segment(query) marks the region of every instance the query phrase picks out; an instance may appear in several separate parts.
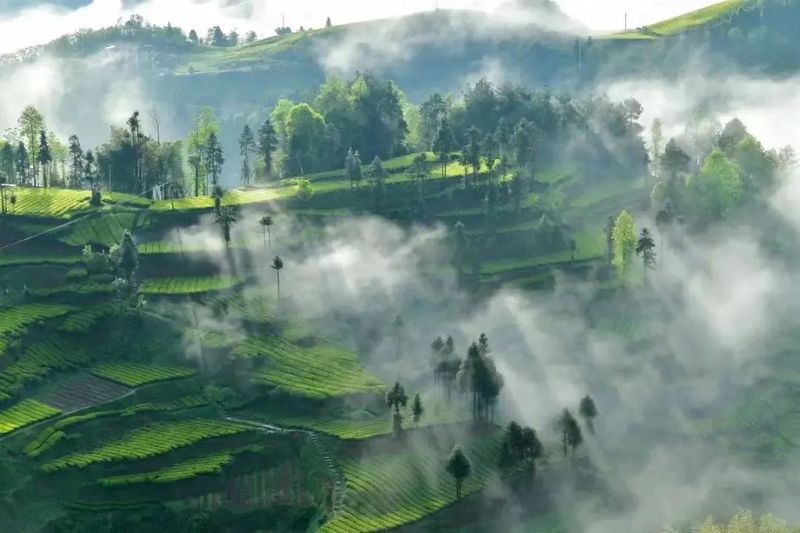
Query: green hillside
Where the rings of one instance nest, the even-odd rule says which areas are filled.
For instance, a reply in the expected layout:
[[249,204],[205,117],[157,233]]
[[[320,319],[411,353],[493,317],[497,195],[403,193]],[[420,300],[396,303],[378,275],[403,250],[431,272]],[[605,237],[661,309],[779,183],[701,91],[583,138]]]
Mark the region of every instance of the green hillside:
[[674,36],[681,33],[700,29],[704,26],[720,23],[724,21],[747,4],[748,0],[726,0],[691,12],[635,29],[613,34],[608,38],[619,39],[654,39]]
[[[594,93],[606,76],[675,72],[700,42],[719,45],[709,54],[709,85],[721,64],[735,68],[773,57],[760,74],[792,71],[792,14],[800,4],[791,2],[726,2],[604,40],[558,35],[532,25],[513,33],[506,19],[443,10],[399,19],[303,31],[234,46],[190,42],[178,27],[148,25],[138,19],[60,39],[42,49],[64,62],[64,94],[104,136],[60,138],[61,120],[29,105],[0,134],[0,530],[25,533],[474,531],[724,531],[790,530],[769,518],[752,517],[791,507],[798,485],[800,354],[795,274],[800,256],[789,177],[798,170],[794,151],[765,145],[741,120],[709,116],[660,129],[643,120],[669,110],[644,108],[633,98],[613,99]],[[143,88],[158,90],[157,110],[135,110],[110,128],[76,95],[91,99],[94,78],[85,62],[111,43],[146,44],[148,52],[126,47]],[[325,77],[320,54],[357,33],[384,35],[408,45],[408,54],[385,69]],[[519,84],[496,84],[482,78],[452,92],[446,85],[475,70],[477,56],[519,66]],[[730,57],[747,49],[754,53],[736,62]],[[116,76],[105,66],[96,76]]]

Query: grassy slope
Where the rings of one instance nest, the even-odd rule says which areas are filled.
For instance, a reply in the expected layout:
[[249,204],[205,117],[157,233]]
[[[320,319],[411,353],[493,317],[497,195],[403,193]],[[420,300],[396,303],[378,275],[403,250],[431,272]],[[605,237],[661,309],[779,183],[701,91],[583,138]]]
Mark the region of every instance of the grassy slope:
[[606,37],[608,38],[627,40],[648,40],[655,39],[659,36],[671,36],[716,22],[733,13],[745,4],[747,0],[724,0],[724,1],[675,17],[657,22],[644,27],[644,31],[637,29],[620,32]]
[[673,35],[678,33],[696,28],[703,25],[715,22],[732,13],[738,9],[744,4],[744,0],[726,0],[689,13],[646,26],[652,31],[661,35]]
[[[354,353],[317,341],[309,344],[314,332],[307,328],[287,327],[275,315],[273,302],[248,303],[229,297],[235,291],[221,277],[185,276],[166,277],[143,280],[143,290],[178,295],[196,292],[206,306],[229,315],[234,312],[253,327],[265,327],[269,333],[248,332],[248,339],[203,339],[204,349],[229,351],[236,348],[247,371],[241,377],[267,386],[273,395],[288,395],[326,403],[346,393],[381,394],[385,386],[362,367]],[[201,452],[192,445],[173,447],[163,441],[158,449],[148,449],[144,442],[155,435],[146,432],[144,441],[136,432],[143,412],[134,416],[113,415],[103,419],[113,428],[120,424],[119,434],[95,436],[81,425],[80,436],[69,426],[48,433],[46,442],[36,443],[37,454],[29,468],[68,469],[84,483],[96,485],[104,478],[114,479],[113,483],[148,478],[166,473],[165,479],[177,481],[205,472],[204,478],[223,479],[232,466],[223,460],[217,468],[203,460],[231,448],[224,441],[210,449],[208,440],[198,435]],[[134,197],[104,195],[104,208],[92,212],[74,191],[51,190],[39,195],[48,199],[39,203],[36,219],[23,218],[23,223],[33,234],[63,220],[88,213],[92,216],[41,240],[63,247],[60,254],[43,247],[36,257],[60,258],[67,253],[79,260],[80,246],[85,240],[108,246],[118,241],[123,229],[130,228],[163,240],[170,226],[171,201],[154,202]],[[347,442],[376,438],[389,433],[390,425],[383,414],[323,409],[291,412],[266,411],[260,419],[267,423],[310,429]],[[96,279],[83,273],[49,289],[36,290],[33,297],[59,299],[78,297],[88,300],[80,310],[53,321],[70,338],[94,335],[103,320],[114,320],[114,306],[107,291],[87,290]],[[414,488],[422,490],[397,508],[365,510],[356,498],[336,522],[346,527],[355,512],[371,523],[387,521],[396,524],[417,520],[451,503],[449,479],[438,474],[441,479],[430,486]],[[539,172],[536,180],[564,198],[562,206],[579,214],[597,204],[625,197],[626,187],[616,183],[601,184],[579,193],[574,192],[575,176],[563,168]],[[229,191],[223,203],[231,205],[258,204],[292,195],[295,186],[288,182],[272,188]],[[578,260],[600,254],[602,235],[590,229],[594,220],[576,215],[575,236]],[[530,265],[556,265],[569,259],[568,251],[484,265],[486,273],[503,274]],[[339,170],[308,176],[316,195],[349,190],[350,184]],[[390,184],[411,182],[414,178],[407,172],[413,154],[384,162]],[[446,409],[439,413],[431,404],[421,426],[449,424],[463,419],[463,414]],[[211,198],[176,201],[176,211],[211,210]],[[535,228],[535,221],[523,220],[507,224],[500,232],[526,232]],[[47,369],[47,363],[30,369],[48,382],[59,381],[57,369]],[[170,419],[176,422],[188,417],[214,418],[220,414],[207,410],[200,414],[170,412]],[[144,243],[141,251],[169,252],[176,244],[166,239],[150,246]],[[350,462],[345,465],[352,476],[383,466]],[[144,460],[132,460],[140,454],[162,456],[169,464],[163,469]],[[533,207],[553,195],[548,191],[532,194],[527,205]],[[14,435],[24,448],[36,436],[23,429]],[[169,261],[169,253],[141,254],[142,261]],[[105,361],[76,358],[78,366],[88,371]],[[462,177],[464,171],[456,162],[447,166],[448,178]],[[127,472],[118,480],[111,464],[125,463]],[[430,169],[434,180],[442,178],[440,167],[432,161]],[[241,246],[261,246],[260,239],[246,239]],[[187,362],[158,360],[160,365],[178,366]],[[481,473],[471,491],[483,487],[485,479]],[[68,464],[94,464],[93,469],[73,468]],[[464,214],[481,215],[482,209],[466,209]],[[71,209],[54,208],[70,200]],[[356,520],[356,529],[363,529],[365,522]],[[169,426],[156,425],[157,430],[169,431]],[[15,256],[0,252],[1,260]],[[438,472],[439,465],[423,465]],[[306,214],[321,211],[309,206]],[[383,475],[374,469],[366,475]],[[26,384],[21,396],[29,396]],[[384,469],[391,470],[397,465],[387,464]],[[469,448],[473,443],[468,440],[462,443]],[[449,213],[433,213],[434,218]],[[160,238],[154,227],[164,232]]]
[[[377,33],[382,33],[381,28],[387,21],[377,20],[301,32],[280,36],[274,36],[241,46],[229,48],[204,48],[196,49],[175,68],[177,74],[250,70],[275,62],[307,60],[306,56],[316,47],[325,47],[327,41],[339,38],[346,32],[355,29]],[[637,29],[617,33],[600,37],[619,40],[642,41],[654,40],[661,36],[671,36],[715,22],[734,12],[749,0],[725,0],[700,9],[646,26],[644,32]]]

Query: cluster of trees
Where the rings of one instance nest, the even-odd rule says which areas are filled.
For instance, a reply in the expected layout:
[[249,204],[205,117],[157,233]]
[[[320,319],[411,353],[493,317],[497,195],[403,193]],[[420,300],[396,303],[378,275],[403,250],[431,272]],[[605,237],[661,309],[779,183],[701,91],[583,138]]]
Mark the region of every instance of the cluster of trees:
[[406,152],[405,140],[408,130],[402,108],[404,97],[393,82],[381,80],[369,73],[360,73],[353,79],[346,82],[334,76],[323,83],[310,101],[297,103],[286,99],[279,100],[272,112],[271,121],[277,134],[277,146],[276,163],[283,175],[292,176],[335,168],[340,168],[349,150],[356,151],[369,161],[376,156],[384,160]]
[[441,387],[445,392],[449,401],[453,390],[460,392],[470,403],[474,422],[488,422],[493,419],[494,409],[504,385],[503,376],[497,369],[489,347],[488,337],[482,333],[477,342],[473,342],[469,347],[465,358],[460,358],[455,355],[453,338],[448,336],[446,341],[439,337],[431,344],[432,353],[432,363],[435,387]]
[[[214,203],[215,223],[219,226],[231,266],[233,263],[230,254],[233,227],[240,221],[241,217],[239,212],[234,206],[223,206],[222,201],[224,191],[217,185],[214,191]],[[274,223],[274,219],[270,213],[266,213],[258,218],[258,222],[262,227],[264,238],[264,247],[266,252],[271,254],[272,248],[271,230]],[[277,300],[280,301],[281,295],[280,273],[284,266],[284,261],[280,256],[276,255],[269,264],[270,268],[275,271],[276,277],[276,290]]]
[[85,246],[82,253],[82,260],[90,274],[111,274],[111,285],[114,289],[118,305],[117,310],[121,312],[127,309],[136,309],[140,318],[146,302],[145,298],[139,291],[138,271],[139,267],[139,257],[138,250],[131,233],[126,229],[119,244],[114,245],[108,250],[94,251],[90,245]]
[[[21,112],[16,128],[8,129],[5,139],[0,140],[0,176],[4,182],[12,184],[26,184],[45,187],[66,184],[70,178],[66,168],[70,157],[67,148],[47,127],[45,117],[34,106],[28,106]],[[91,166],[91,162],[86,163],[82,159],[79,164]]]
[[245,125],[239,138],[239,145],[241,160],[241,180],[244,185],[249,185],[254,176],[259,176],[263,179],[269,179],[273,176],[274,166],[274,153],[278,144],[277,132],[268,116],[255,132],[249,125]]
[[[620,280],[631,281],[631,275],[634,270],[634,257],[638,257],[642,260],[643,278],[646,283],[648,271],[656,269],[656,243],[649,229],[644,227],[637,238],[634,216],[624,209],[615,217],[610,215],[605,229],[607,248],[606,263],[599,268],[600,278],[609,279],[614,275]],[[657,224],[662,224],[661,219],[657,218]]]
[[[387,390],[385,397],[387,407],[391,410],[392,416],[392,426],[394,437],[402,436],[404,419],[400,409],[406,407],[408,402],[408,397],[405,391],[405,387],[397,381],[391,388]],[[416,393],[413,399],[411,408],[414,425],[418,425],[425,411],[420,394]]]
[[481,155],[492,165],[495,159],[506,167],[519,169],[523,176],[564,157],[583,160],[588,167],[610,173],[622,168],[629,172],[643,169],[646,162],[646,152],[640,136],[643,128],[636,122],[644,109],[633,98],[621,103],[614,103],[605,97],[577,100],[565,95],[554,95],[547,90],[535,91],[508,84],[498,87],[484,79],[467,88],[461,101],[435,93],[418,107],[408,107],[408,121],[410,125],[409,145],[415,150],[432,150],[438,154],[458,149],[464,154],[465,164],[475,170]]
[[190,30],[188,36],[188,40],[195,44],[205,44],[209,46],[220,47],[230,47],[239,45],[241,43],[249,44],[254,42],[258,39],[257,34],[253,31],[249,31],[242,37],[235,28],[226,34],[218,25],[208,28],[205,39],[200,38],[194,29]]
[[[536,460],[543,455],[543,446],[535,430],[529,427],[523,427],[515,421],[510,421],[506,428],[501,446],[499,462],[501,467],[507,468],[522,463],[532,472],[531,480],[536,473]],[[564,456],[567,457],[571,450],[573,458],[577,449],[584,441],[583,432],[579,423],[568,408],[564,410],[555,423],[561,436]],[[471,462],[460,446],[456,444],[445,463],[445,469],[455,480],[456,497],[460,498],[464,481],[471,475],[472,469]],[[594,419],[600,414],[591,396],[587,395],[579,403],[579,413],[589,431],[594,434]]]
[[[8,131],[5,139],[0,140],[0,178],[7,183],[37,187],[55,187],[105,189],[140,194],[150,194],[154,187],[162,188],[164,195],[181,196],[184,192],[184,157],[181,141],[165,142],[150,137],[143,132],[142,118],[137,110],[127,120],[125,127],[112,127],[110,140],[93,150],[83,148],[78,135],[71,135],[65,145],[48,129],[44,115],[33,106],[26,106],[18,120],[17,127]],[[154,123],[159,124],[156,110],[150,112]]]
[[[114,25],[98,29],[85,28],[58,38],[43,47],[49,53],[66,56],[82,55],[100,50],[111,43],[124,43],[128,42],[170,49],[205,45],[213,47],[231,47],[255,42],[259,38],[257,33],[251,30],[241,35],[235,27],[227,32],[218,25],[210,26],[203,35],[191,28],[188,33],[181,28],[168,23],[162,26],[148,22],[140,14],[132,14],[125,20],[121,19]],[[292,34],[292,27],[284,25],[274,29],[276,35]],[[333,27],[329,16],[324,24],[326,28]],[[301,25],[299,31],[307,31]]]
[[[408,170],[414,177],[417,205],[422,213],[433,162],[428,154],[432,152],[445,177],[455,162],[463,168],[463,186],[477,188],[484,197],[487,233],[491,235],[498,224],[502,206],[511,203],[518,214],[537,170],[560,156],[582,154],[586,160],[604,158],[614,163],[598,167],[644,164],[638,119],[642,107],[632,100],[616,105],[603,98],[580,101],[510,86],[497,88],[483,79],[467,89],[461,102],[435,93],[418,107],[408,103],[395,84],[361,72],[350,82],[330,77],[306,103],[280,100],[268,116],[244,126],[239,137],[240,174],[242,184],[344,167],[353,191],[359,191],[362,180],[368,183],[370,203],[378,209],[386,204],[388,173],[382,161],[410,151],[419,151]],[[0,145],[0,172],[6,181],[31,185],[101,188],[162,198],[173,198],[191,194],[220,196],[217,189],[225,171],[230,174],[231,165],[223,152],[220,127],[212,108],[200,108],[186,140],[162,141],[157,109],[149,111],[146,118],[135,110],[124,125],[112,127],[109,140],[93,149],[86,149],[75,134],[64,145],[46,129],[43,115],[30,106],[20,118],[19,128]],[[548,246],[564,245],[563,227],[555,212],[542,217],[538,239]],[[297,180],[298,200],[308,200],[313,192],[309,182]]]
[[254,42],[259,38],[255,31],[249,31],[242,36],[235,28],[225,33],[219,25],[209,27],[204,36],[192,29],[187,33],[181,28],[169,23],[163,26],[148,22],[141,15],[133,14],[126,20],[121,20],[115,25],[99,29],[82,29],[54,40],[45,47],[48,52],[60,55],[74,55],[85,54],[97,51],[111,43],[118,42],[130,42],[162,48],[172,49],[203,45],[218,47],[225,47]]
[[655,180],[651,198],[658,217],[666,223],[676,221],[695,226],[702,226],[728,216],[745,203],[758,198],[760,193],[770,190],[775,184],[780,172],[796,164],[795,153],[790,146],[779,150],[767,149],[751,134],[740,120],[734,119],[723,126],[714,121],[700,121],[689,126],[684,134],[670,139],[664,144],[659,121],[654,123],[650,143],[652,170]]
[[[584,441],[583,432],[578,421],[569,409],[564,409],[556,421],[556,426],[560,432],[563,453],[566,458],[571,450],[573,458],[577,449]],[[587,394],[580,402],[578,408],[579,414],[592,435],[595,433],[594,419],[600,414],[592,397]]]
[[500,466],[507,467],[523,462],[535,476],[535,461],[543,454],[543,446],[537,435],[536,431],[530,427],[523,427],[515,421],[511,421],[506,428],[501,446]]
[[[382,81],[367,71],[346,82],[331,76],[306,102],[279,101],[272,112],[271,121],[277,134],[276,168],[287,177],[344,166],[355,188],[363,177],[362,167],[370,162],[369,180],[378,189],[375,198],[381,198],[382,160],[410,152],[433,152],[446,177],[448,163],[457,162],[463,166],[465,182],[477,184],[479,175],[508,175],[516,210],[536,169],[566,156],[611,174],[624,168],[627,173],[645,168],[647,156],[637,121],[642,112],[642,106],[632,98],[616,105],[605,98],[578,100],[508,85],[497,88],[484,79],[466,89],[462,101],[435,93],[418,106],[408,103],[400,90],[390,81]],[[426,160],[415,161],[412,173],[425,177],[430,171]]]

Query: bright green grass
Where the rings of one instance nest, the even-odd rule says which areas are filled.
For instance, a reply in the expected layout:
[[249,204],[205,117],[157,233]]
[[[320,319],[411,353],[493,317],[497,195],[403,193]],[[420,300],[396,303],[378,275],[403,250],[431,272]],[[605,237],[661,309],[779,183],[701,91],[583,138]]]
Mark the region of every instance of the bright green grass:
[[[425,454],[395,452],[374,454],[360,459],[346,459],[341,462],[347,482],[343,508],[332,520],[323,525],[320,531],[326,533],[383,531],[419,520],[456,502],[454,479],[445,471],[445,460],[450,450],[428,450]],[[472,475],[465,480],[462,490],[462,497],[477,492],[498,475],[497,467],[503,431],[498,429],[463,446],[464,451],[472,463]]]
[[165,402],[145,402],[121,409],[115,410],[98,411],[66,417],[61,419],[50,425],[39,433],[23,450],[25,454],[32,458],[37,457],[57,444],[66,434],[64,430],[81,423],[114,416],[129,417],[141,413],[164,412],[180,411],[208,405],[207,399],[201,395],[191,395],[179,399]]
[[698,27],[720,19],[733,13],[744,4],[744,0],[726,0],[686,14],[666,20],[647,26],[651,30],[661,35],[672,35]]
[[[694,29],[698,27],[712,23],[732,14],[745,4],[746,0],[725,0],[691,12],[646,26],[646,28],[658,35],[666,37]],[[655,35],[635,29],[634,29],[599,37],[601,38],[619,40],[650,40],[657,39]]]
[[69,305],[53,304],[21,304],[13,307],[4,309],[0,308],[0,354],[4,353],[9,343],[17,336],[23,333],[28,326],[41,321],[61,316],[77,309]]
[[144,483],[170,483],[182,480],[191,479],[204,474],[220,474],[224,468],[234,460],[235,455],[246,452],[258,453],[264,450],[264,445],[253,445],[227,451],[190,459],[155,471],[106,477],[100,479],[100,484],[106,487],[123,486]]
[[140,286],[140,292],[144,294],[157,295],[179,295],[194,294],[231,289],[244,281],[244,277],[234,276],[205,276],[203,277],[170,277],[145,279]]
[[91,371],[94,375],[131,387],[136,387],[150,383],[167,380],[183,378],[195,375],[197,371],[191,368],[177,367],[165,367],[146,365],[134,363],[106,363],[94,367]]
[[54,371],[62,371],[78,368],[89,363],[90,359],[88,353],[76,345],[60,337],[55,336],[43,339],[27,346],[19,358],[0,372],[0,400],[8,400],[27,383],[38,379]]
[[72,467],[82,468],[96,463],[139,460],[163,454],[208,439],[233,435],[252,430],[250,426],[229,421],[206,419],[191,419],[173,422],[155,423],[134,429],[117,440],[106,443],[90,451],[81,451],[72,453],[44,464],[41,469],[46,472],[53,472]]
[[254,381],[291,395],[321,399],[359,393],[383,393],[385,386],[379,379],[364,370],[355,354],[343,348],[319,341],[312,346],[297,346],[278,336],[250,338],[244,343],[233,350],[232,355],[239,358],[263,359],[265,364],[252,372]]
[[10,212],[15,215],[34,216],[58,218],[65,218],[77,212],[89,209],[90,191],[79,190],[33,188],[18,187],[14,190],[17,200]]
[[23,427],[60,414],[59,410],[38,401],[31,399],[24,399],[11,407],[0,411],[0,435],[5,435]]

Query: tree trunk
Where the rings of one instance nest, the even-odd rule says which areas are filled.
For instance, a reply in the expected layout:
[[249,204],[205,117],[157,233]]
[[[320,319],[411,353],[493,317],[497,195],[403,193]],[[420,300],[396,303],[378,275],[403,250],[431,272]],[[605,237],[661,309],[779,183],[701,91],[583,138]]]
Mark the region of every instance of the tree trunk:
[[271,250],[271,228],[267,227],[268,243],[268,248],[270,252]]
[[279,270],[276,269],[277,283],[277,297],[279,301],[280,299],[280,277]]

